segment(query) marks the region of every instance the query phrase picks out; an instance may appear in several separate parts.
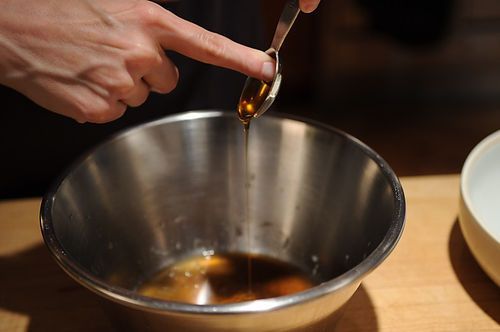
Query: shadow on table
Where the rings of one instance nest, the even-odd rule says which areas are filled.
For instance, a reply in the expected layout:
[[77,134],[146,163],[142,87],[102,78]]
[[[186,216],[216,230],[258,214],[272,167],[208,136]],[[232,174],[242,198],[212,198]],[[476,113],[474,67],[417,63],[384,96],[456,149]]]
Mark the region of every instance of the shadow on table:
[[[12,312],[29,317],[29,323],[26,331],[34,332],[63,331],[81,332],[86,331],[113,331],[108,319],[103,312],[101,304],[96,296],[72,280],[59,268],[51,257],[47,249],[42,245],[38,245],[30,249],[11,256],[0,257],[0,308]],[[10,330],[22,330],[20,326],[7,325]]]
[[483,271],[477,263],[467,245],[463,236],[457,219],[454,224],[450,233],[448,244],[448,250],[451,263],[456,274],[461,284],[472,299],[487,315],[500,324],[500,292],[498,288]]
[[344,313],[336,325],[334,332],[374,332],[378,331],[378,323],[376,314],[372,302],[368,293],[362,284],[347,304]]

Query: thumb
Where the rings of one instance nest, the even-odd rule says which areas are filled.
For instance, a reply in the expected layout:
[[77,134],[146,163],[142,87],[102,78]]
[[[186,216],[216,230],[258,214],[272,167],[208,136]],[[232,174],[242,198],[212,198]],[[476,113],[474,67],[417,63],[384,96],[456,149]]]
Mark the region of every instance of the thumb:
[[163,48],[175,51],[193,59],[209,64],[234,70],[258,79],[269,80],[273,79],[275,66],[274,61],[270,56],[263,52],[237,43],[221,35],[206,30],[197,25],[182,19],[167,10],[162,10],[160,15],[158,15],[158,40]]
[[305,13],[310,13],[314,11],[318,7],[320,0],[300,0],[300,9]]

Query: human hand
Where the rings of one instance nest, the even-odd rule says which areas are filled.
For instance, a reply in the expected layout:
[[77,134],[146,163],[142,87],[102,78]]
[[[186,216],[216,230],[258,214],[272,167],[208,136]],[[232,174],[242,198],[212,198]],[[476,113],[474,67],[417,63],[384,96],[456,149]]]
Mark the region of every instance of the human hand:
[[121,116],[128,106],[137,106],[143,103],[151,90],[165,94],[175,88],[179,75],[177,68],[164,53],[164,49],[172,50],[203,62],[235,70],[260,79],[272,79],[274,68],[273,60],[263,52],[240,45],[220,35],[212,33],[178,17],[154,3],[144,0],[23,0],[3,0],[0,15],[0,82],[17,90],[45,108],[70,117],[80,122],[90,122],[101,123],[111,121]]
[[305,13],[310,13],[314,11],[318,6],[320,2],[320,0],[300,0],[300,9]]

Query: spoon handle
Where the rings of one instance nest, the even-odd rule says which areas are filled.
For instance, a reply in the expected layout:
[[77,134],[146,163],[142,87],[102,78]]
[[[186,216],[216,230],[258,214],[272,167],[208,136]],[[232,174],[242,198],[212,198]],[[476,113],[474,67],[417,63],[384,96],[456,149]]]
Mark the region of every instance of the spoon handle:
[[283,42],[291,28],[300,11],[299,7],[298,0],[289,0],[285,5],[280,17],[274,36],[272,41],[271,46],[275,51],[279,51],[280,48]]

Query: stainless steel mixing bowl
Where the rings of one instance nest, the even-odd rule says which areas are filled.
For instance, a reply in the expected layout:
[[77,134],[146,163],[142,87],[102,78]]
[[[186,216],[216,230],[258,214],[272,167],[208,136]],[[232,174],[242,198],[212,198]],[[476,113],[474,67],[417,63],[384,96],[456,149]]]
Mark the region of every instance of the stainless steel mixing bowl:
[[204,111],[176,115],[126,131],[99,146],[72,166],[55,184],[43,199],[41,210],[41,229],[45,242],[58,264],[79,283],[105,298],[113,315],[127,330],[185,332],[238,331],[331,331],[340,310],[355,291],[363,278],[386,258],[397,243],[404,225],[405,203],[401,185],[388,164],[369,148],[351,136],[324,125],[293,117],[268,115],[252,122],[249,154],[251,239],[252,251],[290,262],[316,274],[322,283],[306,291],[282,297],[223,305],[193,305],[157,300],[139,295],[133,290],[141,280],[180,258],[210,250],[217,252],[241,252],[247,249],[247,237],[244,216],[243,132],[234,112]]

